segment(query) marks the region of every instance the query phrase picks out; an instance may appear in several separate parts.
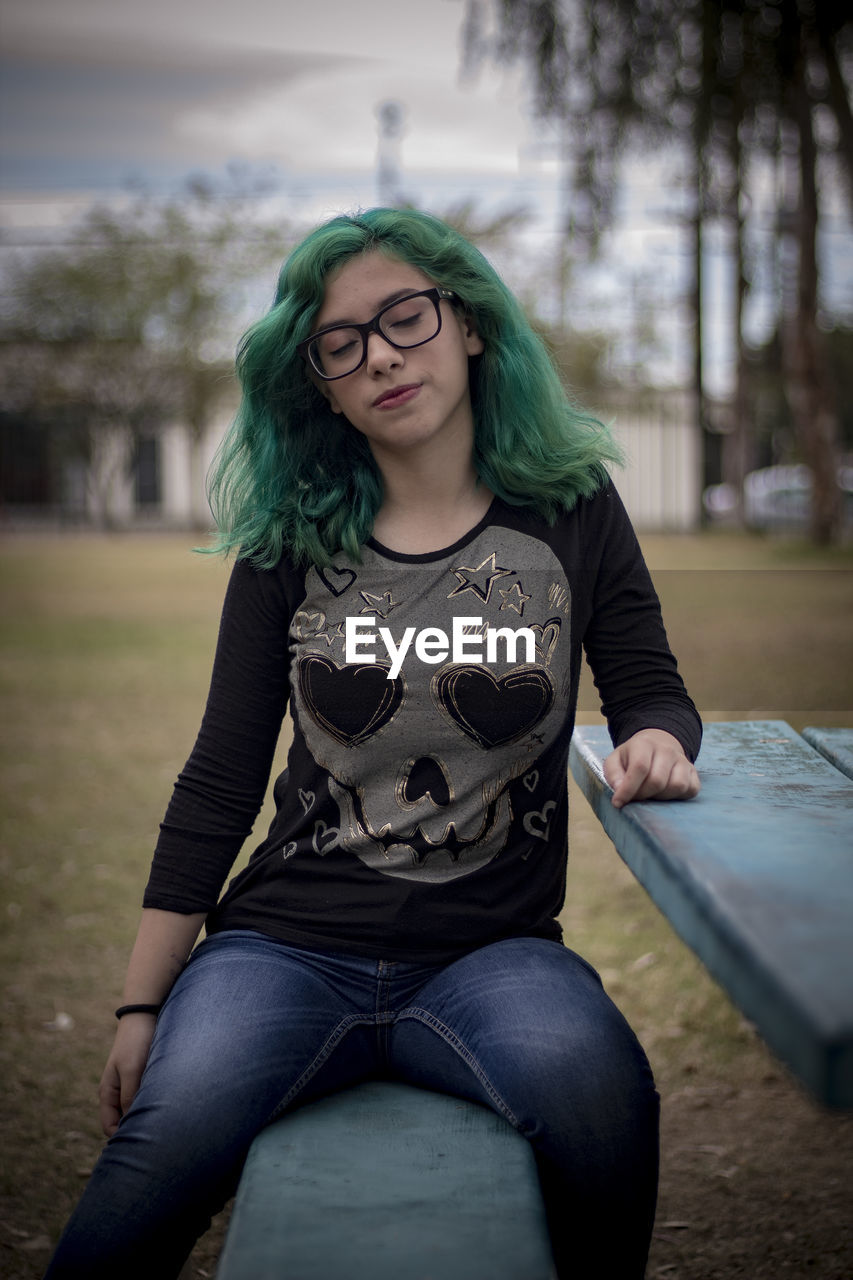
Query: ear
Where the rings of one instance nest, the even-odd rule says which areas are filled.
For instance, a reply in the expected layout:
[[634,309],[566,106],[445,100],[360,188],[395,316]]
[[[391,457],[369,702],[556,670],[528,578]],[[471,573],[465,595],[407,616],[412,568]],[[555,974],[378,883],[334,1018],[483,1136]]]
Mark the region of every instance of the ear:
[[343,411],[334,394],[332,384],[316,376],[312,372],[310,375],[311,381],[324,398],[328,401],[331,411],[336,414],[341,414]]
[[342,414],[343,410],[332,390],[327,384],[323,388],[323,393],[326,398],[333,413],[338,414]]
[[460,318],[460,323],[462,330],[466,351],[469,357],[482,354],[485,348],[484,341],[478,332],[471,317],[466,314]]

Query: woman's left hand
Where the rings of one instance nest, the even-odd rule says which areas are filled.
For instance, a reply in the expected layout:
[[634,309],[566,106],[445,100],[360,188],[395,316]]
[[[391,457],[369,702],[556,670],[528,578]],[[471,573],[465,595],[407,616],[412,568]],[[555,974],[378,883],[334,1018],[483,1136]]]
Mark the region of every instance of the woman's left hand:
[[612,802],[616,809],[633,800],[659,799],[664,800],[693,798],[701,788],[697,771],[687,758],[681,745],[674,736],[661,729],[650,728],[639,731],[619,746],[604,760],[604,776],[613,790]]

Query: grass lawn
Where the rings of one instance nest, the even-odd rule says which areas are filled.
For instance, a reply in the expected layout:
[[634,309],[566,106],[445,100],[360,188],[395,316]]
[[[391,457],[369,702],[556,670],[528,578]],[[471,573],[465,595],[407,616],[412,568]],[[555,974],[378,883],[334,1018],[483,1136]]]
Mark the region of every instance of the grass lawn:
[[[92,1101],[109,1044],[156,830],[176,775],[192,743],[204,699],[227,569],[219,560],[191,554],[191,538],[153,535],[104,538],[72,533],[10,537],[0,544],[0,891],[2,999],[2,1176],[0,1180],[0,1273],[9,1280],[37,1278],[101,1145]],[[595,964],[652,1056],[664,1101],[661,1213],[648,1275],[689,1280],[787,1275],[839,1280],[853,1272],[853,1233],[849,1211],[853,1129],[845,1117],[827,1115],[800,1094],[633,881],[573,785],[569,895],[563,917],[567,941]],[[730,535],[644,539],[674,648],[691,691],[707,719],[784,718],[795,726],[853,724],[853,554]],[[222,1225],[195,1253],[197,1275],[212,1275]],[[594,689],[584,682],[579,720],[598,719]]]

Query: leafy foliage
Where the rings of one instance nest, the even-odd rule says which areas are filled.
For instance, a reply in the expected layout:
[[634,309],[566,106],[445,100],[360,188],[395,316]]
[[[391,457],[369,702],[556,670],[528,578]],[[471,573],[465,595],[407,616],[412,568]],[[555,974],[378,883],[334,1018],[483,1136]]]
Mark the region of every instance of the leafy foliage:
[[777,229],[770,266],[781,357],[775,372],[796,428],[796,448],[815,476],[814,533],[818,541],[831,541],[840,527],[840,493],[837,482],[840,413],[822,329],[828,300],[819,280],[818,231],[824,194],[843,178],[849,197],[853,192],[853,120],[848,89],[853,61],[853,23],[848,8],[827,0],[517,0],[467,0],[465,46],[469,68],[488,58],[527,64],[539,113],[558,124],[564,160],[570,175],[571,205],[565,212],[565,233],[597,249],[616,212],[620,161],[628,148],[669,146],[682,159],[682,186],[693,208],[686,214],[694,223],[695,382],[702,425],[708,425],[702,367],[702,226],[713,217],[729,228],[735,277],[731,318],[737,350],[737,385],[734,397],[735,483],[740,483],[752,452],[749,371],[744,332],[745,303],[758,274],[749,234],[749,205],[758,188],[757,170],[775,186]]
[[[221,192],[197,180],[180,197],[161,202],[142,196],[119,207],[94,206],[64,240],[50,250],[20,255],[12,265],[0,336],[0,363],[4,385],[0,413],[50,431],[55,451],[86,466],[90,482],[110,486],[111,474],[129,467],[140,435],[170,421],[186,423],[192,447],[198,445],[220,396],[233,349],[251,311],[261,276],[268,277],[286,249],[291,229],[261,221],[251,192]],[[106,472],[95,464],[104,453],[111,457]]]

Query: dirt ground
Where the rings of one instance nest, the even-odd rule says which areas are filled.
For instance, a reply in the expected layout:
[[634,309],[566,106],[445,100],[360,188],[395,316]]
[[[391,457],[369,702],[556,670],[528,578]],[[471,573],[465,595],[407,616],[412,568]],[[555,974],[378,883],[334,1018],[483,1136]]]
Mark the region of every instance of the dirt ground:
[[661,1192],[647,1277],[671,1280],[729,1280],[733,1278],[849,1280],[853,1277],[853,1118],[824,1112],[802,1096],[796,1086],[769,1059],[765,1078],[745,1088],[689,1082],[663,1095]]
[[[660,1196],[646,1280],[853,1280],[853,1113],[829,1112],[810,1099],[755,1034],[653,908],[595,830],[590,810],[579,810],[573,828],[580,837],[574,857],[576,875],[587,883],[587,894],[562,916],[567,935],[592,961],[638,1033],[651,1059],[662,1100]],[[45,1019],[47,1004],[34,1008],[33,989],[48,986],[39,959],[32,956],[27,976],[7,984],[2,1003],[0,1161],[4,1167],[0,1212],[0,1277],[4,1280],[39,1280],[61,1226],[81,1189],[101,1146],[93,1103],[97,1081],[112,1029],[102,995],[85,986],[68,993],[63,1005],[71,1025]],[[196,1248],[186,1280],[212,1280],[228,1217],[227,1209]],[[106,951],[92,949],[93,962],[121,973],[124,949],[117,944]],[[605,930],[603,902],[622,924]]]
[[[611,854],[598,892],[565,912],[564,925],[574,944],[592,959],[649,1053],[662,1099],[660,1197],[646,1280],[853,1280],[853,1113],[829,1112],[812,1101],[766,1048],[644,898],[629,873]],[[4,1280],[40,1280],[54,1242],[101,1148],[94,1104],[97,1081],[112,1032],[109,1008],[95,986],[74,982],[60,1005],[67,1023],[32,996],[34,990],[51,989],[47,963],[32,954],[24,972],[9,976],[2,1000],[0,1147],[3,1175],[0,1196],[0,1277]],[[195,1249],[190,1273],[195,1280],[212,1280],[228,1217],[227,1210]],[[124,947],[91,948],[91,964],[121,975]],[[607,849],[576,855],[581,879]],[[623,924],[604,930],[604,900]],[[86,950],[77,950],[76,970],[85,967]],[[592,815],[582,811],[576,825],[589,825]]]
[[[0,738],[7,727],[0,830],[0,1280],[36,1280],[102,1146],[93,1100],[109,1044],[156,823],[197,721],[218,609],[221,570],[206,560],[188,576],[172,543],[82,542],[12,546],[7,573],[21,619],[7,628]],[[853,1114],[829,1113],[810,1100],[756,1037],[647,899],[614,852],[584,800],[573,797],[565,940],[594,964],[649,1053],[662,1097],[662,1159],[659,1209],[646,1280],[853,1280]],[[851,600],[847,573],[683,574],[664,579],[673,631],[701,705],[726,720],[771,712],[797,725],[853,723],[849,657]],[[213,1280],[228,1212],[199,1244],[191,1260],[194,1280]],[[793,711],[760,696],[766,674],[800,699]],[[737,541],[731,563],[743,565],[745,543]],[[737,663],[730,660],[732,634],[741,637]],[[679,567],[689,566],[679,543]]]

